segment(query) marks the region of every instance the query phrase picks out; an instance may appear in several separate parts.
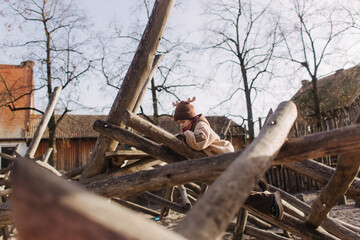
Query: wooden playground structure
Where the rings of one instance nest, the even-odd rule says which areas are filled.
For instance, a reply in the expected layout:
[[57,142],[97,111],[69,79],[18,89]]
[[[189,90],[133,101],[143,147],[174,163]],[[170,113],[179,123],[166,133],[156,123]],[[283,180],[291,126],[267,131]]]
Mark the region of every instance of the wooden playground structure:
[[[170,0],[157,0],[150,18],[134,57],[106,121],[99,120],[95,122],[93,128],[100,133],[88,164],[63,175],[46,163],[46,159],[33,157],[62,89],[56,88],[34,137],[24,157],[16,152],[13,156],[1,154],[1,156],[12,161],[13,165],[7,169],[0,170],[3,175],[1,196],[7,201],[0,204],[0,225],[4,236],[10,231],[11,225],[15,226],[19,239],[97,239],[175,240],[179,239],[202,240],[216,239],[231,225],[231,221],[236,217],[236,223],[232,225],[233,239],[241,239],[244,234],[261,239],[291,239],[260,228],[247,226],[246,221],[263,220],[303,239],[360,239],[360,228],[328,217],[329,212],[343,195],[360,202],[360,180],[357,176],[360,163],[360,114],[354,125],[330,131],[313,134],[288,140],[287,136],[297,116],[296,105],[290,101],[281,103],[271,116],[266,121],[257,138],[243,150],[232,153],[206,157],[203,153],[192,149],[173,135],[143,119],[136,115],[149,81],[157,67],[155,55],[174,1]],[[311,206],[301,201],[283,190],[270,186],[270,191],[280,191],[285,212],[282,221],[263,213],[244,204],[250,192],[270,166],[282,164],[300,173],[316,177],[327,183]],[[164,211],[170,209],[187,214],[174,231],[165,228],[130,211],[128,207],[146,210],[145,206],[140,206],[125,200],[126,197],[139,195],[164,207]],[[107,152],[114,151],[118,143],[127,144],[145,153],[137,162],[120,167],[116,170],[108,171],[108,163],[105,157]],[[339,154],[336,170],[311,160],[329,154]],[[167,189],[166,195],[170,196],[172,187],[177,187],[181,195],[181,205],[151,192]],[[205,192],[200,183],[205,183],[211,186]],[[140,132],[142,136],[124,128],[126,126]],[[159,162],[167,163],[158,167]]]

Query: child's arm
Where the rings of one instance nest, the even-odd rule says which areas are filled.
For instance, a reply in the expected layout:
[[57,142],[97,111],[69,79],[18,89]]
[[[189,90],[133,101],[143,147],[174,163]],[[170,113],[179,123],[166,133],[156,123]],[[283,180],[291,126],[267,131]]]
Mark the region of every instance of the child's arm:
[[211,135],[211,129],[209,125],[204,122],[199,122],[196,126],[194,130],[194,132],[190,131],[185,131],[184,134],[186,141],[187,144],[194,149],[199,151],[202,150],[206,149],[214,140],[214,139]]

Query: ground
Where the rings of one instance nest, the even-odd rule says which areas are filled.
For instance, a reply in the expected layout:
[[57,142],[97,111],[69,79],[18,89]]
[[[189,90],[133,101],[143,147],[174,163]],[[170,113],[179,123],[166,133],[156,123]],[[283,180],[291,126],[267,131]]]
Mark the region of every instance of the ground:
[[[352,224],[360,229],[360,208],[356,208],[354,200],[350,199],[347,199],[347,203],[344,205],[337,205],[333,208],[329,214],[329,216],[343,221]],[[152,219],[156,222],[169,229],[173,229],[180,223],[182,219],[185,215],[172,211],[171,210],[170,216],[166,217],[162,220],[156,221],[152,217],[146,216],[148,218]],[[308,192],[304,194],[304,201],[310,205],[314,200],[319,192]],[[232,233],[226,232],[218,239],[228,240],[232,240]],[[243,240],[244,239],[257,239],[249,236],[244,236]],[[271,231],[278,232],[283,232],[279,229],[275,228]],[[298,237],[292,236],[295,239],[299,239]]]

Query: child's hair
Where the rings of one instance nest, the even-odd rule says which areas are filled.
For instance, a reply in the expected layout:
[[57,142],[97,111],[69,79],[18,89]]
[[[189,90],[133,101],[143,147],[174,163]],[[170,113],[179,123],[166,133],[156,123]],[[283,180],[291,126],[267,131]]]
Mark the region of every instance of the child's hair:
[[175,106],[174,119],[175,121],[179,120],[183,120],[190,119],[194,118],[196,115],[193,105],[190,103],[193,102],[197,99],[194,96],[192,99],[188,98],[188,100],[179,102],[178,101],[174,102],[173,101],[173,106]]

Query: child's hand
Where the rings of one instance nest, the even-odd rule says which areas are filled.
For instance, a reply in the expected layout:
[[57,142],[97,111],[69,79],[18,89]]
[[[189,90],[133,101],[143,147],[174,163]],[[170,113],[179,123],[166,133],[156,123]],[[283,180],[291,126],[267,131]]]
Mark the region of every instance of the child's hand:
[[180,140],[184,142],[185,142],[185,136],[182,134],[176,134],[175,137]]

